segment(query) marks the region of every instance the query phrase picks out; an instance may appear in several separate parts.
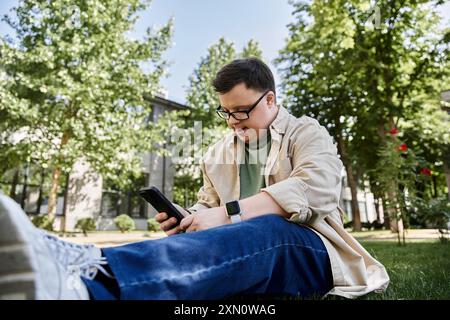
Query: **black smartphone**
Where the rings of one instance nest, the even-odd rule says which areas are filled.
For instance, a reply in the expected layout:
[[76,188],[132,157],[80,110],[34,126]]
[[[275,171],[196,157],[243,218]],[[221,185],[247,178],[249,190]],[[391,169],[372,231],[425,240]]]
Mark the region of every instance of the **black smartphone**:
[[139,192],[140,196],[141,196],[154,207],[157,212],[166,212],[169,217],[175,217],[177,220],[177,226],[185,216],[172,204],[172,202],[167,199],[157,188],[153,186],[153,187],[141,189]]

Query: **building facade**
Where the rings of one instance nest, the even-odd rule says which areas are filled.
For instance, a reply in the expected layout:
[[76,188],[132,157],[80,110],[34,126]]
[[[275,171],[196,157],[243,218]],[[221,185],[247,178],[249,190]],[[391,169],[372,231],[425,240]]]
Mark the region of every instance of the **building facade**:
[[[136,181],[135,190],[126,191],[110,188],[105,182],[100,174],[92,170],[89,165],[81,159],[76,163],[64,186],[65,192],[59,195],[57,202],[56,217],[54,224],[55,230],[74,231],[77,220],[81,218],[92,217],[96,222],[98,230],[116,230],[114,218],[121,214],[126,214],[133,218],[137,229],[147,230],[147,219],[155,215],[156,211],[137,194],[137,190],[149,186],[157,186],[171,201],[173,197],[172,193],[175,171],[171,158],[154,153],[146,153],[142,155],[142,177]],[[34,168],[31,164],[16,171],[16,175],[11,175],[9,181],[1,181],[3,191],[14,198],[30,216],[47,213],[48,197],[43,197],[43,182],[32,181],[31,175],[36,176],[40,168]],[[156,123],[161,115],[166,112],[187,109],[185,105],[169,100],[164,96],[147,97],[152,109],[149,121]],[[13,180],[17,174],[17,181]]]

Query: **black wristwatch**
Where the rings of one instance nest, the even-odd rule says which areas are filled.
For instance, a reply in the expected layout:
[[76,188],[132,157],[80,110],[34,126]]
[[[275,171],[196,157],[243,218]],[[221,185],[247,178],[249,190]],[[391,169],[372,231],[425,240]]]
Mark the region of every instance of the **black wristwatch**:
[[227,202],[225,206],[227,211],[227,214],[230,218],[232,223],[242,222],[240,221],[242,221],[241,217],[242,213],[239,203],[239,201],[235,200],[236,201]]

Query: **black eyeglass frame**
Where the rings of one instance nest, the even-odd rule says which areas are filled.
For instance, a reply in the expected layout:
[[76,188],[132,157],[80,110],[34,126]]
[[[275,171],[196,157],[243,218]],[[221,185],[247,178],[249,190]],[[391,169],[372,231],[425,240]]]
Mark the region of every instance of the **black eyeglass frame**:
[[[259,103],[264,97],[265,95],[271,91],[272,90],[268,90],[264,92],[264,93],[253,105],[246,110],[241,110],[239,111],[229,112],[222,109],[224,108],[220,105],[217,107],[216,112],[220,118],[227,120],[232,116],[235,119],[239,121],[244,120],[246,120],[250,118],[249,114]],[[235,116],[236,113],[244,114],[248,117],[240,119]]]

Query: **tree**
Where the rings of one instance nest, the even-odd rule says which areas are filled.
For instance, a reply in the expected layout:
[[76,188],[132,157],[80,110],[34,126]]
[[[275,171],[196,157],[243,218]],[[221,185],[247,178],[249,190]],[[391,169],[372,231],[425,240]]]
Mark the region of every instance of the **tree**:
[[[400,119],[409,120],[421,106],[418,96],[426,97],[435,96],[438,87],[430,85],[434,80],[448,75],[447,32],[439,27],[439,18],[430,1],[378,1],[372,9],[368,0],[320,2],[293,2],[296,21],[289,26],[290,36],[278,60],[285,76],[283,87],[286,93],[288,106],[298,115],[303,114],[312,115],[327,126],[337,142],[352,190],[352,207],[357,210],[356,193],[359,178],[367,171],[374,168],[380,159],[379,150],[386,146],[388,132],[399,123]],[[354,230],[360,229],[360,224],[355,217]],[[395,199],[393,194],[383,194],[388,198]],[[370,180],[376,180],[377,176],[370,176]],[[389,190],[397,190],[399,186],[394,186]]]
[[[26,104],[18,101],[14,93],[9,89],[11,81],[10,77],[7,73],[3,62],[5,58],[2,50],[0,50],[0,59],[1,63],[0,68],[0,148],[0,178],[4,175],[6,171],[17,166],[23,158],[27,158],[28,155],[26,146],[17,143],[17,141],[21,136],[20,128],[25,127],[27,125],[26,121],[29,110]],[[0,49],[6,45],[5,41],[0,37]]]
[[262,51],[259,47],[259,43],[256,41],[252,39],[244,46],[244,47],[242,51],[239,55],[239,57],[244,58],[256,57],[257,58],[262,59]]
[[[140,159],[137,153],[144,151],[155,134],[148,123],[149,105],[144,99],[145,94],[153,95],[159,89],[158,80],[164,75],[166,64],[161,55],[169,46],[172,33],[172,20],[159,30],[148,29],[144,40],[129,40],[125,35],[135,24],[139,12],[147,8],[148,3],[139,0],[91,1],[78,0],[74,1],[58,0],[52,1],[24,0],[14,9],[17,16],[17,21],[8,16],[3,19],[16,31],[16,40],[2,39],[0,50],[3,72],[2,81],[5,86],[1,91],[0,112],[9,122],[0,124],[11,133],[20,131],[21,135],[7,147],[15,154],[26,155],[34,162],[53,171],[48,213],[52,217],[55,213],[57,196],[61,175],[69,173],[75,161],[82,159],[87,162],[98,172],[122,185],[127,183],[127,179],[122,179],[121,173],[132,173],[136,176],[140,170]],[[147,64],[147,71],[143,71],[142,64]],[[26,149],[18,154],[14,149]],[[6,140],[2,137],[2,147]]]
[[283,73],[283,81],[282,85],[286,98],[286,104],[293,114],[299,116],[305,114],[316,118],[326,127],[337,142],[338,149],[345,167],[352,196],[352,205],[353,227],[355,231],[361,229],[357,196],[357,189],[358,181],[356,171],[357,157],[349,149],[349,145],[355,135],[351,128],[356,128],[358,101],[360,93],[355,88],[355,78],[352,70],[348,69],[347,61],[353,57],[350,49],[353,45],[354,31],[350,28],[351,24],[346,11],[339,1],[327,3],[314,2],[310,5],[302,2],[293,3],[296,22],[289,25],[290,36],[277,61]]
[[205,58],[201,58],[200,62],[189,79],[189,86],[187,92],[186,98],[191,110],[191,122],[188,124],[192,125],[194,121],[201,121],[203,127],[217,126],[223,125],[223,121],[216,118],[215,109],[219,103],[216,92],[212,86],[212,82],[216,74],[224,64],[228,63],[236,57],[236,53],[233,42],[228,42],[223,36],[217,43],[208,48],[208,52]]

